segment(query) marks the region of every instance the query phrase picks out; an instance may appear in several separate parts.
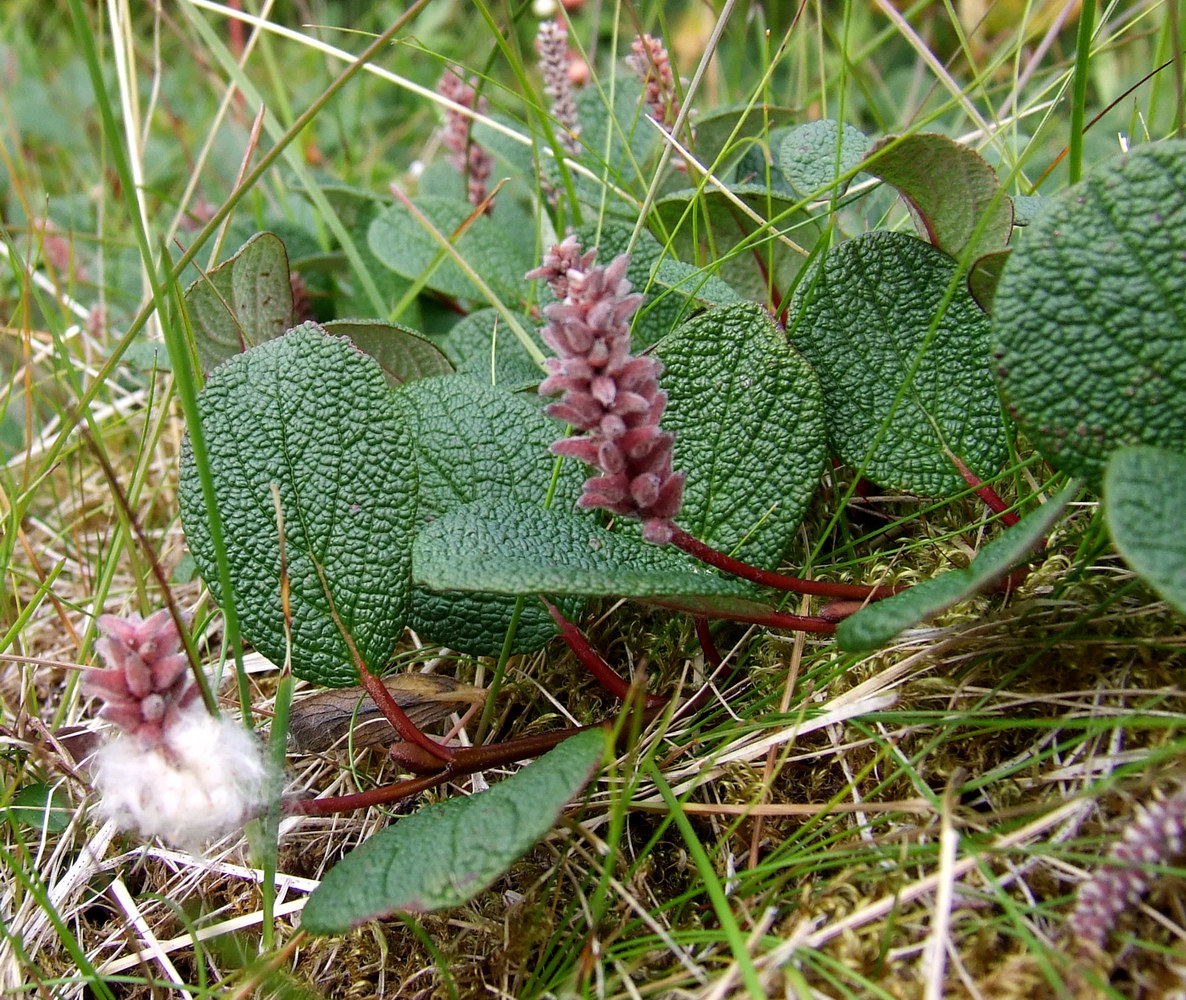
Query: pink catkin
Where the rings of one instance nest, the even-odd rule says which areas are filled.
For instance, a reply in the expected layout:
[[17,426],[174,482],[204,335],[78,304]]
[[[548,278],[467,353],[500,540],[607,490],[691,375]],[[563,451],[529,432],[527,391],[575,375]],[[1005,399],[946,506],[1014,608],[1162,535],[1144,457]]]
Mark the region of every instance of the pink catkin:
[[679,114],[680,105],[675,85],[675,80],[668,53],[661,41],[648,34],[643,34],[635,38],[632,44],[632,55],[627,59],[645,87],[644,98],[653,116],[660,124],[669,129],[673,126]]
[[[466,179],[468,201],[477,207],[486,199],[489,179],[493,169],[493,159],[486,149],[472,140],[470,133],[470,117],[452,107],[445,110],[445,124],[441,133],[442,144],[450,151],[449,161]],[[444,72],[437,85],[437,93],[461,106],[483,114],[487,111],[486,100],[478,97],[472,77],[468,83],[454,69],[450,68]],[[492,202],[487,204],[487,213],[492,207]]]
[[1091,877],[1080,886],[1074,908],[1068,920],[1069,929],[1075,940],[1102,948],[1121,914],[1139,902],[1154,878],[1150,866],[1169,863],[1186,852],[1186,786],[1164,800],[1144,806],[1126,828],[1122,837],[1113,847],[1108,858]]
[[580,151],[579,135],[580,127],[577,109],[574,101],[570,70],[570,57],[567,42],[567,31],[563,24],[552,21],[545,21],[540,24],[535,43],[544,82],[544,92],[551,102],[551,115],[561,130],[559,140],[563,149],[570,155],[577,155]]
[[83,687],[85,693],[99,697],[107,702],[99,715],[138,739],[145,748],[161,745],[169,729],[177,723],[186,708],[194,702],[199,692],[189,673],[187,656],[180,651],[181,638],[168,609],[157,612],[143,622],[136,614],[125,619],[110,615],[99,616],[98,624],[106,634],[95,646],[109,669],[89,671],[84,678]]
[[570,424],[583,435],[563,439],[552,445],[552,452],[585,461],[603,473],[586,480],[580,506],[598,507],[643,521],[643,536],[656,544],[670,541],[683,494],[684,474],[672,472],[673,435],[658,427],[668,399],[657,383],[663,365],[655,358],[630,354],[630,320],[642,301],[625,276],[629,258],[622,254],[607,266],[594,266],[595,251],[583,254],[574,235],[546,253],[543,265],[526,276],[547,280],[561,301],[543,310],[548,322],[541,335],[557,356],[546,361],[549,374],[538,390],[542,396],[561,394],[561,400],[548,406],[547,413]]

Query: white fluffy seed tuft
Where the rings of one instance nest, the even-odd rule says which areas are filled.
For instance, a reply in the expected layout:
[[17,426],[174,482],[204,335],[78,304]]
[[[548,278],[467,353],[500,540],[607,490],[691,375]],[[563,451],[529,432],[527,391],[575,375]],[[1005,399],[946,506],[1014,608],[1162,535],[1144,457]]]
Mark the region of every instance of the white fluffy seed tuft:
[[168,729],[160,746],[145,748],[137,738],[119,732],[97,751],[94,762],[94,784],[100,796],[99,811],[104,818],[114,819],[122,829],[138,831],[143,837],[157,837],[176,848],[197,852],[205,843],[234,831],[261,812],[266,803],[270,782],[261,744],[238,722],[209,715],[201,703],[195,703]]

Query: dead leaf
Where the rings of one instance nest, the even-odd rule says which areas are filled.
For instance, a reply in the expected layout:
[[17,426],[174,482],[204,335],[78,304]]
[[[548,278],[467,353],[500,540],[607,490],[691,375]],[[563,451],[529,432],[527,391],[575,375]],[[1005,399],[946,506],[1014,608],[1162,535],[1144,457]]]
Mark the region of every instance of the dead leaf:
[[[398,740],[396,732],[361,686],[322,691],[293,703],[290,716],[289,735],[294,749],[300,753],[319,753],[336,746],[385,748]],[[423,728],[448,717],[453,712],[481,702],[487,693],[483,689],[461,684],[452,678],[433,674],[401,673],[384,678],[384,683],[396,701],[418,727]]]

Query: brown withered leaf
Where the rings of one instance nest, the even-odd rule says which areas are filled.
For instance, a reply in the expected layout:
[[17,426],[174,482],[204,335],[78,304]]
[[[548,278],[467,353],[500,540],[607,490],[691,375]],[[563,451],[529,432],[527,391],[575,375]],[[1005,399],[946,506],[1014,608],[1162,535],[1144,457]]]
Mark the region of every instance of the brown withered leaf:
[[[351,743],[356,748],[385,748],[399,739],[393,728],[361,686],[322,691],[294,703],[291,708],[289,734],[294,750],[300,753],[316,753]],[[418,673],[400,673],[382,679],[395,700],[417,726],[423,728],[448,717],[451,713],[481,702],[486,695],[484,689],[464,685],[449,677]],[[348,734],[353,724],[352,742]]]

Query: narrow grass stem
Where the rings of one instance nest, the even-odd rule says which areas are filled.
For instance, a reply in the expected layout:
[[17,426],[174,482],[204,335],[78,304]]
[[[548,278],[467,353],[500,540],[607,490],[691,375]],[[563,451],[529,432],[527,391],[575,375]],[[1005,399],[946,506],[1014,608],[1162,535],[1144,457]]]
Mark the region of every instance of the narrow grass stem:
[[880,600],[904,589],[896,586],[870,586],[845,584],[810,580],[764,570],[736,559],[702,542],[676,526],[672,539],[673,544],[702,561],[723,571],[765,586],[801,594],[858,600]]
[[1095,20],[1095,0],[1083,0],[1079,16],[1074,78],[1070,114],[1068,146],[1068,181],[1072,184],[1079,182],[1082,172],[1082,157],[1085,126],[1085,109],[1090,70],[1091,44]]

